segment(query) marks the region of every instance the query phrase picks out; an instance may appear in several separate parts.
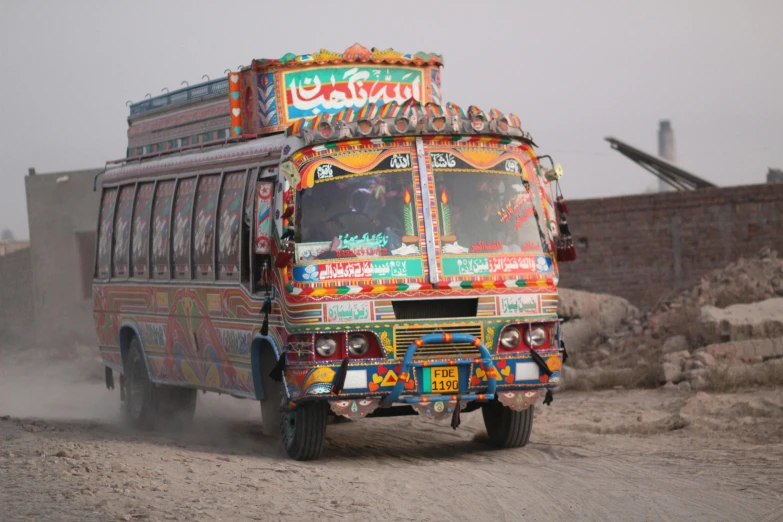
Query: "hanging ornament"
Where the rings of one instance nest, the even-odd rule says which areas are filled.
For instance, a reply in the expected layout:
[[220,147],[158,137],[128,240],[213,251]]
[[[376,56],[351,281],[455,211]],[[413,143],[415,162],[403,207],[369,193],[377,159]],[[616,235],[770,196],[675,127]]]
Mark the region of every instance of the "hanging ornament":
[[557,194],[556,207],[559,218],[558,225],[559,231],[559,235],[556,241],[556,257],[558,262],[568,262],[576,260],[576,252],[572,237],[567,220],[568,208],[563,198],[558,181],[556,186],[557,190]]

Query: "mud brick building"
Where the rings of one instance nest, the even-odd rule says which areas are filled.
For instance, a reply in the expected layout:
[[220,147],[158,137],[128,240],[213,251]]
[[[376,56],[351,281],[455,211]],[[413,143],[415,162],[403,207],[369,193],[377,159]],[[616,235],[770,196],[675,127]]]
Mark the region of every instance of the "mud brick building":
[[565,287],[619,295],[642,307],[652,306],[663,294],[697,281],[701,275],[738,259],[755,255],[760,248],[768,245],[783,255],[783,183],[764,184],[607,198],[569,201],[569,223],[577,248],[577,261],[560,265],[561,284]]
[[38,174],[32,171],[25,179],[30,237],[29,263],[32,273],[30,289],[34,313],[35,338],[39,343],[62,342],[94,343],[94,333],[92,311],[92,281],[98,209],[101,191],[93,192],[93,182],[101,169]]

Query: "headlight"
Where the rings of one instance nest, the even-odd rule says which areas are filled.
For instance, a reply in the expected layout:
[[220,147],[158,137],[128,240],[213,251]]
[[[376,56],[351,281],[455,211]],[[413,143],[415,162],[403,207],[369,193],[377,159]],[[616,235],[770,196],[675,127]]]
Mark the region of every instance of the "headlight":
[[534,347],[538,347],[544,344],[546,340],[546,333],[544,329],[540,327],[530,327],[526,333],[526,341],[529,346]]
[[369,349],[369,343],[365,336],[358,334],[356,334],[349,337],[347,344],[347,348],[349,353],[354,356],[362,356],[366,354]]
[[512,327],[505,329],[501,336],[500,342],[502,346],[507,349],[513,349],[519,346],[521,338],[521,335],[518,329]]
[[322,336],[317,339],[315,344],[315,348],[318,355],[322,357],[330,357],[336,353],[337,347],[337,343],[332,337],[326,336]]

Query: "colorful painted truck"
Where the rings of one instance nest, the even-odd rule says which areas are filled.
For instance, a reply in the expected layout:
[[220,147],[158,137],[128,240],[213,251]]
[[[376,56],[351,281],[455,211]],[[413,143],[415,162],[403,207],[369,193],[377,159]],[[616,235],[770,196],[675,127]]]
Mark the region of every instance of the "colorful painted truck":
[[127,158],[109,163],[103,177],[94,291],[95,323],[109,388],[118,372],[124,409],[133,425],[150,428],[167,419],[193,417],[198,389],[260,401],[263,431],[280,435],[288,455],[299,460],[320,456],[329,415],[355,419],[414,413],[449,419],[456,429],[461,413],[481,409],[491,443],[503,447],[522,447],[529,439],[535,402],[551,400],[551,390],[560,383],[564,349],[557,312],[557,261],[573,256],[555,187],[560,167],[542,168],[532,140],[515,115],[441,103],[440,55],[370,50],[357,44],[341,54],[328,52],[257,61],[219,80],[210,81],[130,105]]

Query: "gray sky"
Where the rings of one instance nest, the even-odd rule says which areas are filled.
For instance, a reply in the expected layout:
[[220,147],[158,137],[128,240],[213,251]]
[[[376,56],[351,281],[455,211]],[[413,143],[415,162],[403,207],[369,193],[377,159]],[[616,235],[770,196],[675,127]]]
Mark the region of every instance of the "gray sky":
[[639,193],[652,186],[655,178],[609,148],[603,137],[614,136],[655,154],[659,119],[672,119],[679,165],[719,185],[733,185],[764,182],[767,167],[783,167],[783,1],[595,0],[591,2],[467,1],[275,1],[221,2],[207,1],[2,1],[0,11],[0,229],[10,227],[19,238],[28,236],[23,177],[31,165],[41,172],[98,167],[125,154],[128,109],[124,102],[178,87],[183,79],[196,84],[204,74],[219,78],[225,69],[249,64],[253,58],[277,58],[288,52],[303,54],[323,48],[341,52],[353,43],[408,52],[426,51],[444,54],[443,100],[516,113],[544,153],[551,153],[565,168],[563,188],[567,199]]

